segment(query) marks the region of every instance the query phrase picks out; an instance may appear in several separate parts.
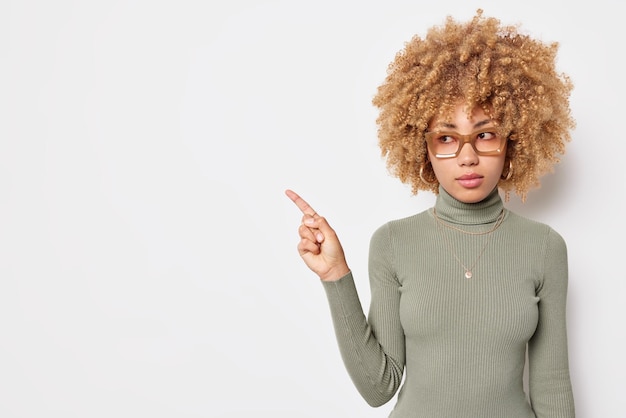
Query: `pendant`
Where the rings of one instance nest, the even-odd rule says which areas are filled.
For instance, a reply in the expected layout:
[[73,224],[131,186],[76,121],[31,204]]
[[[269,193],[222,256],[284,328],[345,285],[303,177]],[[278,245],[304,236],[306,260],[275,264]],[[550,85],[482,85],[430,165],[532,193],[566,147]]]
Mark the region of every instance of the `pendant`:
[[465,278],[467,279],[471,279],[472,277],[472,272],[468,270],[466,270],[465,274]]

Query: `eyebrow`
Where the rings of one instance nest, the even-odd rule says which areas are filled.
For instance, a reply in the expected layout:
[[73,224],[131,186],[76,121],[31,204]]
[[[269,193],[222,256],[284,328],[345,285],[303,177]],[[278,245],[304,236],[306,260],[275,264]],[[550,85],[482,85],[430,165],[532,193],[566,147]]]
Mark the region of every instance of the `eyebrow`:
[[[476,129],[483,127],[493,122],[492,121],[491,119],[485,119],[474,124],[473,128]],[[440,123],[435,126],[440,126],[444,128],[451,129],[456,129],[457,127],[455,124],[444,122]]]

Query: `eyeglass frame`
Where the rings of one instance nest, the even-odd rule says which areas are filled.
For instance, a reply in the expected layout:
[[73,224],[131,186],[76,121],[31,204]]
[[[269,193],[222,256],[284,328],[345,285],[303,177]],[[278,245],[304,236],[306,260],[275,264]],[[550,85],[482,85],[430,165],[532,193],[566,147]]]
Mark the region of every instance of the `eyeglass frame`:
[[[442,159],[453,158],[457,157],[465,144],[469,143],[476,154],[480,156],[492,156],[499,155],[504,152],[507,139],[504,135],[501,135],[497,129],[483,128],[468,134],[461,134],[455,131],[443,131],[441,130],[425,132],[425,137],[428,147],[432,149],[431,143],[434,137],[438,135],[451,136],[460,140],[458,149],[452,154],[435,154],[435,157]],[[475,147],[475,143],[477,136],[482,133],[492,133],[496,135],[500,138],[500,146],[498,149],[491,151],[480,151]]]

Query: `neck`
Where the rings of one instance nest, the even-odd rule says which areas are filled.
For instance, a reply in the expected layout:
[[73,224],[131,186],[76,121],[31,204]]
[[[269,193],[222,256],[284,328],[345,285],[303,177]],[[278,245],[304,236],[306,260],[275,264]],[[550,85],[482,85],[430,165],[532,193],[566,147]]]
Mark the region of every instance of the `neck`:
[[440,186],[435,206],[436,213],[439,219],[445,222],[462,225],[481,225],[490,224],[496,222],[504,209],[503,203],[496,187],[486,198],[479,202],[473,203],[465,203],[456,199],[447,192],[444,188]]

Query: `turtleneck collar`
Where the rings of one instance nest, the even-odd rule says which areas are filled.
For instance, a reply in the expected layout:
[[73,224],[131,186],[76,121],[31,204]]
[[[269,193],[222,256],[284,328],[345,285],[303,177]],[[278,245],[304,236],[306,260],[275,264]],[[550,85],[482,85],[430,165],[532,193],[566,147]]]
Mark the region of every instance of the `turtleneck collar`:
[[441,186],[439,186],[439,192],[435,204],[435,209],[438,217],[442,220],[446,222],[463,225],[478,225],[494,223],[504,208],[503,202],[496,187],[483,201],[475,203],[465,203],[458,200],[453,197]]

